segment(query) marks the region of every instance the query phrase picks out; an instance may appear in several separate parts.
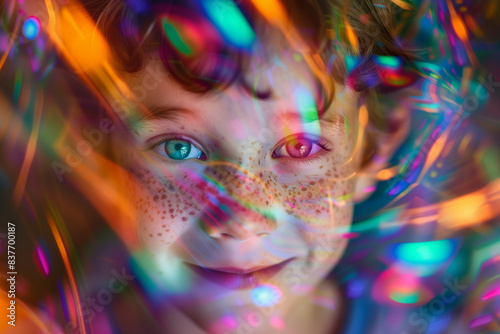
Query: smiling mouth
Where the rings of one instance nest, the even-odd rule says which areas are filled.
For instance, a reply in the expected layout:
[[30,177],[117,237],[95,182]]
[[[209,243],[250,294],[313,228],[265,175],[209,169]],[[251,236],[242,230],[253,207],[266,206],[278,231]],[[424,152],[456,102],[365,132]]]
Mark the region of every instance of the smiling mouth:
[[290,262],[295,259],[292,258],[271,266],[256,267],[245,269],[232,267],[214,268],[206,268],[191,264],[186,265],[199,276],[209,281],[229,289],[249,289],[264,283],[279,272]]

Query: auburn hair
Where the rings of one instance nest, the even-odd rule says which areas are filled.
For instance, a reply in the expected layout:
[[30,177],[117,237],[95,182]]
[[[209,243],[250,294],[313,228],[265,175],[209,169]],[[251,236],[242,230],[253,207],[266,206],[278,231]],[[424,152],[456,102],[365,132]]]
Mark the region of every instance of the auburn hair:
[[[200,93],[209,91],[217,87],[229,85],[242,72],[245,61],[249,54],[248,50],[234,47],[226,43],[219,43],[210,37],[206,18],[199,1],[194,0],[134,1],[112,0],[84,0],[83,4],[97,23],[98,28],[110,45],[113,58],[121,69],[128,72],[136,72],[143,68],[145,53],[154,50],[159,50],[162,61],[170,75],[187,90]],[[398,56],[408,63],[415,56],[398,42],[393,29],[395,5],[389,0],[378,0],[376,6],[372,1],[360,0],[281,0],[283,5],[294,27],[307,43],[312,52],[321,56],[326,63],[331,62],[332,56],[337,56],[329,68],[334,79],[344,85],[348,79],[348,85],[358,92],[378,84],[376,68],[371,60],[371,55]],[[162,16],[183,18],[208,39],[210,43],[205,43],[205,49],[196,56],[187,57],[169,43],[165,35],[161,22]],[[238,0],[236,5],[256,32],[263,19],[249,0]],[[348,56],[358,57],[358,66],[349,73],[344,59]],[[352,46],[349,29],[356,35],[358,45]],[[216,54],[218,57],[207,57],[206,54]]]

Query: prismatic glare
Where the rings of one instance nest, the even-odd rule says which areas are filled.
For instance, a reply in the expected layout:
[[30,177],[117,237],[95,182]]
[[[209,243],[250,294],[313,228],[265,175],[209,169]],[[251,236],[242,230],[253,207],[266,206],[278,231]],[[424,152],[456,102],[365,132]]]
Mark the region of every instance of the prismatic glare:
[[280,301],[282,294],[281,290],[275,286],[266,284],[253,288],[250,293],[252,301],[255,305],[264,307],[268,307],[272,306],[276,304]]
[[38,18],[33,16],[27,18],[23,25],[23,34],[26,38],[30,40],[35,39],[38,35],[40,31],[40,22]]

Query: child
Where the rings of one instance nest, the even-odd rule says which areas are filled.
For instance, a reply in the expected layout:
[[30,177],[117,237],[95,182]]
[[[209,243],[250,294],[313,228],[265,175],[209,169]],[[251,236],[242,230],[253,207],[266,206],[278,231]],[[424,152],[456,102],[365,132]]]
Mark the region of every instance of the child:
[[[77,149],[65,154],[65,164],[51,163],[58,181],[69,180],[106,219],[128,248],[123,249],[110,242],[96,243],[91,263],[84,266],[90,297],[74,300],[74,311],[65,311],[65,333],[84,332],[84,328],[99,333],[116,332],[189,333],[403,333],[412,330],[422,333],[432,316],[408,315],[399,307],[384,309],[346,301],[362,288],[343,291],[336,280],[329,276],[342,258],[351,234],[354,206],[371,196],[378,180],[391,178],[390,159],[408,135],[410,118],[404,105],[384,110],[378,103],[378,92],[397,101],[395,90],[412,85],[416,77],[409,70],[415,57],[396,39],[394,13],[411,7],[404,1],[237,0],[104,1],[94,0],[81,2],[97,24],[97,30],[87,40],[98,41],[101,34],[108,45],[110,66],[86,76],[111,108],[109,116],[86,110],[95,127],[82,135],[93,145],[85,161],[82,141],[75,141]],[[111,272],[104,285],[97,279],[109,266],[128,262],[114,253],[119,250],[132,258],[131,265]],[[101,59],[73,53],[59,44],[62,50],[90,68]],[[413,276],[391,268],[387,272],[414,288]],[[398,64],[397,81],[382,63]],[[451,280],[447,286],[462,294],[463,286]],[[72,22],[68,30],[83,23],[60,15],[62,21]],[[70,34],[63,33],[62,43],[71,44]],[[92,168],[103,169],[102,178],[92,174]],[[396,319],[393,325],[379,319]],[[59,296],[68,291],[58,286]],[[77,19],[86,16],[75,10]],[[104,86],[104,77],[113,79]],[[111,126],[107,117],[116,120]]]
[[[334,282],[324,279],[338,262],[347,244],[354,203],[366,197],[375,181],[374,175],[381,170],[404,137],[402,118],[390,120],[399,126],[389,133],[368,134],[370,112],[365,105],[369,89],[379,80],[370,60],[372,54],[410,57],[392,36],[389,3],[382,10],[362,1],[342,4],[324,1],[242,2],[237,6],[230,1],[168,1],[141,7],[119,1],[97,4],[89,4],[103,10],[97,17],[99,29],[110,44],[116,68],[134,96],[134,104],[117,103],[113,105],[131,134],[130,138],[114,138],[113,149],[121,166],[130,171],[130,192],[135,207],[139,248],[150,253],[139,260],[149,281],[155,282],[154,295],[161,297],[163,328],[166,333],[190,333],[187,328],[198,328],[198,332],[237,333],[246,331],[244,318],[254,322],[254,333],[333,333],[343,322],[341,298]],[[362,14],[366,20],[383,23],[381,36],[360,35],[358,45],[348,44],[348,36]],[[361,61],[359,73],[347,73],[348,61]],[[259,318],[256,308],[264,310],[265,319]],[[176,309],[185,316],[180,318],[171,308]],[[317,304],[319,298],[331,308]],[[151,78],[156,71],[159,80]]]

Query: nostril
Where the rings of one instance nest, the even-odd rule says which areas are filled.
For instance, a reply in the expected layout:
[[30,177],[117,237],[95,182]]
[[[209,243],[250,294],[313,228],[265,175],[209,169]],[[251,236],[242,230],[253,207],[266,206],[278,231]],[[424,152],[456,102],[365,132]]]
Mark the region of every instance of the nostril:
[[247,238],[242,238],[229,233],[221,232],[218,233],[210,234],[210,238],[211,237],[215,239],[225,240],[229,240],[231,239],[244,241]]
[[259,238],[264,238],[270,235],[270,233],[268,232],[263,232],[255,234],[249,233],[251,234],[243,234],[245,235],[227,233],[223,232],[218,232],[220,233],[215,233],[210,235],[210,237],[214,238],[214,239],[227,240],[233,239],[243,241],[247,240],[255,236]]

